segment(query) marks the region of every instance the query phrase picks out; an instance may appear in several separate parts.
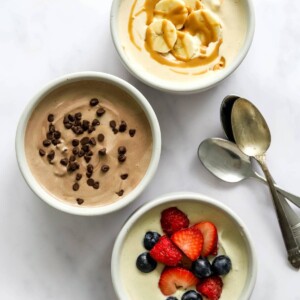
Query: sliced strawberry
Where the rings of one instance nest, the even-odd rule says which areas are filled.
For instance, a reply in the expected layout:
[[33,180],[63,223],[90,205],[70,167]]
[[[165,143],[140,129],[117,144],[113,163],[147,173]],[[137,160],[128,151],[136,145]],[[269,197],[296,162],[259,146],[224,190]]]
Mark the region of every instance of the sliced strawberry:
[[217,300],[220,298],[222,291],[223,283],[221,277],[217,276],[212,276],[202,280],[197,284],[196,288],[198,292],[199,292],[210,300]]
[[202,250],[203,244],[203,237],[200,231],[194,228],[186,228],[188,229],[183,229],[174,233],[171,238],[171,239],[178,248],[189,258],[193,261],[197,259],[200,255]]
[[179,250],[172,242],[167,236],[162,236],[150,251],[150,256],[156,261],[164,264],[168,266],[174,266],[178,265],[182,258],[182,254]]
[[185,269],[180,267],[175,267],[171,268],[165,268],[161,274],[159,282],[159,287],[162,293],[167,296],[173,294],[178,290],[176,289],[182,287],[180,288],[186,289],[197,284],[198,280],[191,271]]
[[201,231],[202,234],[204,239],[204,243],[201,255],[205,257],[212,254],[212,255],[216,255],[217,253],[218,235],[216,226],[212,223],[207,221],[205,222],[201,222],[192,226],[192,228],[196,228]]
[[164,210],[161,214],[161,218],[160,223],[161,221],[161,226],[166,235],[170,236],[177,231],[181,229],[186,228],[189,226],[189,220],[186,214],[184,213],[176,207],[171,207],[169,208]]

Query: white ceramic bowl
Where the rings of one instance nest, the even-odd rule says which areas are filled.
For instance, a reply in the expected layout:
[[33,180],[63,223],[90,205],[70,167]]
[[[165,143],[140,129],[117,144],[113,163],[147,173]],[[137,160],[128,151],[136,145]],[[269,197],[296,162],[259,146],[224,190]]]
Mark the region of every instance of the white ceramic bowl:
[[[161,151],[161,134],[159,124],[156,116],[151,106],[144,96],[134,87],[130,84],[123,80],[114,76],[108,74],[96,72],[80,72],[66,75],[54,80],[42,88],[27,105],[20,119],[17,130],[15,144],[18,164],[25,180],[31,189],[43,200],[50,205],[62,211],[73,214],[90,216],[93,215],[103,215],[118,210],[132,202],[137,198],[146,187],[154,175],[158,165]],[[103,206],[96,207],[72,206],[57,199],[51,195],[43,188],[40,185],[33,175],[28,164],[25,153],[25,134],[28,121],[33,111],[39,102],[43,100],[47,94],[60,87],[69,83],[81,81],[82,80],[93,80],[111,84],[123,90],[128,94],[140,105],[148,119],[152,131],[153,143],[152,155],[147,172],[136,188],[127,195],[114,203]]]
[[[244,278],[244,282],[241,293],[238,298],[232,297],[220,298],[226,300],[245,300],[249,299],[253,290],[256,280],[257,268],[257,264],[255,252],[249,233],[245,225],[239,217],[230,209],[220,202],[200,194],[185,192],[164,195],[142,206],[130,216],[122,228],[116,239],[113,250],[111,262],[111,269],[113,285],[118,298],[122,300],[127,300],[144,299],[144,297],[132,296],[128,296],[128,290],[138,288],[142,290],[145,295],[152,293],[152,289],[157,289],[160,272],[156,270],[148,274],[141,273],[136,269],[135,264],[136,257],[141,253],[147,251],[143,247],[142,242],[145,232],[149,230],[154,230],[159,227],[160,212],[164,209],[175,205],[189,215],[186,210],[190,209],[190,217],[197,222],[204,220],[209,220],[215,224],[224,241],[224,249],[240,255],[235,257],[231,257],[233,268],[232,272],[236,272],[237,262],[243,257],[243,262],[248,265]],[[238,284],[237,277],[242,277],[241,273],[235,273],[235,282],[228,281],[224,285],[224,289],[226,284],[232,285],[231,288]],[[159,293],[152,299],[166,299]],[[230,244],[231,249],[228,247],[229,241],[239,241],[239,244]],[[146,222],[145,226],[139,222]],[[126,240],[128,246],[124,247]],[[124,272],[127,279],[123,278]],[[150,279],[151,274],[155,277]],[[152,295],[146,299],[151,299]],[[126,274],[123,270],[127,269]],[[131,284],[132,281],[137,281]],[[226,227],[229,226],[231,230]]]
[[252,42],[254,33],[255,23],[254,8],[251,0],[243,0],[245,4],[247,23],[247,30],[244,43],[234,60],[225,68],[209,78],[199,78],[199,80],[180,82],[173,82],[165,80],[146,71],[146,70],[133,60],[129,59],[119,38],[118,19],[119,9],[121,2],[129,0],[113,0],[111,11],[111,25],[110,23],[112,37],[114,44],[123,64],[130,73],[146,84],[154,88],[167,92],[178,94],[190,94],[204,91],[216,85],[230,75],[241,63],[247,54]]

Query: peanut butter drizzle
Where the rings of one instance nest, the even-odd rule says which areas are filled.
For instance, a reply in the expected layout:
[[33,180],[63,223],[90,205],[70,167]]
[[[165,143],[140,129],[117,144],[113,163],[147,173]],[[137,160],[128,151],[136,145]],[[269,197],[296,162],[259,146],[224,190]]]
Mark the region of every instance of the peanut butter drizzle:
[[154,10],[154,14],[157,16],[159,16],[164,19],[166,19],[172,22],[175,26],[176,27],[182,27],[182,24],[184,24],[186,20],[188,15],[188,11],[186,7],[185,6],[179,7],[173,9],[168,13],[162,12],[164,11]]
[[137,3],[138,0],[135,0],[132,6],[129,18],[128,27],[128,31],[130,39],[134,46],[140,51],[141,51],[141,47],[139,47],[136,43],[133,32],[133,23],[135,18],[134,15],[134,11],[136,7]]
[[144,9],[147,15],[147,18],[146,25],[150,25],[152,23],[154,16],[154,12],[156,4],[161,0],[145,0],[144,7]]
[[[168,35],[167,34],[163,34],[163,37],[165,42],[170,49],[172,49],[173,45],[171,41],[168,39]],[[167,32],[167,28],[168,24],[167,20],[163,20],[162,27],[162,29],[164,33]]]

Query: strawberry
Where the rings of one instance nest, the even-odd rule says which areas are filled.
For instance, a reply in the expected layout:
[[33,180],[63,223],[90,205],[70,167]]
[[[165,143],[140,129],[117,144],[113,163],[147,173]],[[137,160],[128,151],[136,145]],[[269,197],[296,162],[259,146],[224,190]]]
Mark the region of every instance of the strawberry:
[[197,259],[200,255],[202,250],[203,242],[203,237],[200,231],[194,228],[186,228],[188,229],[183,229],[174,233],[171,238],[173,242],[187,257],[193,261]]
[[198,292],[199,292],[210,300],[217,300],[220,298],[222,291],[223,283],[221,277],[217,276],[212,276],[202,280],[196,286],[196,288]]
[[176,292],[177,288],[181,287],[184,289],[186,289],[197,284],[198,280],[191,271],[185,269],[180,267],[174,267],[172,268],[165,268],[161,274],[159,281],[159,287],[162,293],[167,296],[170,295],[174,294]]
[[176,266],[181,261],[182,257],[182,253],[175,246],[170,239],[166,236],[162,236],[150,251],[150,256],[156,261],[164,264],[168,266]]
[[192,228],[196,228],[201,231],[202,234],[204,239],[204,243],[201,255],[206,258],[209,255],[216,255],[217,250],[218,236],[217,230],[216,226],[212,223],[207,221],[203,222],[201,222],[192,226]]
[[180,210],[176,207],[171,207],[169,208],[164,210],[161,214],[161,218],[160,223],[161,221],[161,226],[166,235],[170,236],[177,231],[181,229],[186,228],[189,226],[189,220],[186,214],[185,214]]

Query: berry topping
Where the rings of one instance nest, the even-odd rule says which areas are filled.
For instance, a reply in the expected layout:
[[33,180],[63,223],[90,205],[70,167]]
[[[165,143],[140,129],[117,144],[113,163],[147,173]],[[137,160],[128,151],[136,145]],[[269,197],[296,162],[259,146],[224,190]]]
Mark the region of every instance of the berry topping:
[[151,257],[156,261],[164,264],[168,266],[176,266],[180,262],[182,258],[182,254],[181,253],[167,236],[162,236],[154,246],[151,250],[150,253]]
[[196,287],[197,291],[199,292],[210,300],[217,300],[220,298],[222,291],[223,284],[222,279],[218,276],[213,276],[208,278],[207,278],[198,283]]
[[157,264],[157,262],[150,256],[149,252],[145,252],[141,254],[140,254],[137,259],[136,261],[136,265],[139,270],[144,273],[148,273],[152,271],[156,268]]
[[180,288],[186,289],[197,284],[198,280],[190,271],[180,267],[176,267],[172,268],[165,268],[160,277],[159,283],[159,287],[162,293],[167,296],[170,295],[174,294],[178,288],[182,287]]
[[211,265],[207,258],[199,258],[194,262],[192,266],[192,270],[196,277],[200,278],[200,279],[208,277],[212,275],[213,275],[213,270]]
[[144,241],[144,245],[145,249],[150,250],[151,250],[158,241],[161,236],[160,234],[156,232],[149,231],[145,234]]
[[181,300],[201,300],[203,299],[201,295],[195,291],[194,290],[190,290],[186,292],[182,295],[182,296]]
[[213,270],[215,274],[220,275],[225,275],[229,273],[231,269],[232,265],[231,261],[229,257],[224,255],[220,255],[213,260],[212,265]]
[[205,257],[212,254],[216,254],[218,239],[217,229],[215,225],[213,223],[209,222],[201,222],[193,226],[193,228],[196,228],[201,231],[202,234],[204,239],[204,243],[201,255]]
[[171,239],[176,246],[189,258],[193,261],[197,259],[200,255],[202,250],[203,242],[203,237],[200,231],[196,229],[192,228],[186,228],[188,229],[183,229],[174,233],[171,238]]
[[164,210],[161,214],[161,221],[160,219],[162,229],[166,235],[170,236],[174,233],[189,226],[189,220],[187,217],[187,215],[182,212],[182,211],[175,207],[171,207],[169,208]]

